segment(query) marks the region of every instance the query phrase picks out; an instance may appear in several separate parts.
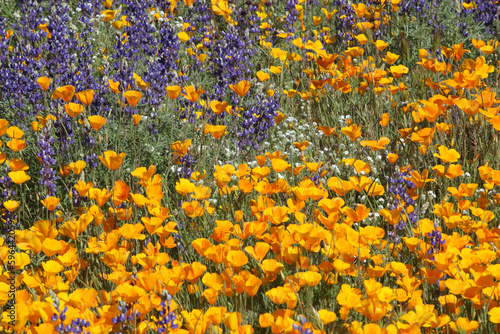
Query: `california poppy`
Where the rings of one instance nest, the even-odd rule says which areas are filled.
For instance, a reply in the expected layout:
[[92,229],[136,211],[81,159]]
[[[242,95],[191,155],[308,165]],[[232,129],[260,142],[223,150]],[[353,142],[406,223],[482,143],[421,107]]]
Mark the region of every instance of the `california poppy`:
[[342,133],[349,137],[351,141],[354,141],[358,139],[361,135],[361,126],[358,127],[356,124],[353,124],[347,127],[343,127],[341,130]]
[[169,97],[169,98],[173,100],[177,98],[181,91],[181,87],[177,85],[172,85],[174,86],[168,86],[165,88]]
[[72,99],[75,91],[75,87],[71,85],[67,85],[67,86],[60,87],[55,90],[52,95],[53,100],[54,99],[62,99],[67,103],[69,103]]
[[376,151],[380,149],[385,149],[385,147],[383,147],[391,141],[386,137],[382,137],[377,141],[361,141],[360,144],[365,147],[367,146],[371,148],[374,151]]
[[47,77],[40,77],[37,79],[37,83],[44,91],[48,90],[49,87],[51,82],[51,79]]
[[194,103],[198,101],[200,95],[206,92],[206,91],[201,89],[201,87],[197,90],[195,90],[195,87],[191,85],[192,86],[188,86],[184,87],[186,94],[182,93],[182,95],[186,97],[187,100]]
[[104,152],[104,159],[102,156],[98,156],[99,160],[108,168],[112,170],[115,170],[119,168],[123,161],[123,159],[126,155],[126,153],[120,153],[119,156],[116,152],[112,151],[108,151]]
[[242,97],[247,94],[248,91],[252,85],[252,84],[245,80],[241,81],[235,85],[231,84],[230,83],[229,88],[235,92],[241,97]]
[[218,139],[222,137],[222,136],[225,132],[226,126],[222,125],[214,125],[206,124],[204,130],[204,134],[210,133],[215,139]]
[[8,175],[14,183],[19,184],[21,184],[31,179],[29,175],[24,171],[16,171],[14,172],[9,172]]
[[138,91],[130,90],[123,93],[127,101],[130,106],[136,106],[142,97],[142,93]]
[[64,105],[65,110],[68,115],[72,118],[77,116],[84,111],[84,109],[83,105],[78,104],[74,103],[69,103]]
[[93,101],[94,96],[95,94],[94,90],[90,89],[83,91],[75,94],[75,95],[80,102],[85,105],[89,106]]

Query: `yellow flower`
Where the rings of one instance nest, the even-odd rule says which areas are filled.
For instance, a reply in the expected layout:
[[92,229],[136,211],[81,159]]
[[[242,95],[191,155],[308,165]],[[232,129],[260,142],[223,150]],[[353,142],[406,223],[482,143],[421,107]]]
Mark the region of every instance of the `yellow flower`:
[[14,212],[19,206],[21,202],[19,201],[10,200],[3,203],[3,204],[5,208],[6,209],[10,212]]
[[116,152],[112,151],[108,151],[104,152],[104,159],[102,156],[98,156],[99,160],[108,168],[112,170],[115,170],[119,168],[123,161],[123,159],[126,155],[126,153],[120,153],[119,156]]

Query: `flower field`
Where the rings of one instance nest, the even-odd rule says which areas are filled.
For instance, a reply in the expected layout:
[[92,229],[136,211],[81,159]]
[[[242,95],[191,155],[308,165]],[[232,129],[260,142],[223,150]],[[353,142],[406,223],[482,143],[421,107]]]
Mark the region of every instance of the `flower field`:
[[17,1],[7,0],[0,2],[0,333],[196,333],[385,334],[442,333],[489,333],[500,331],[500,1],[494,0],[110,0]]

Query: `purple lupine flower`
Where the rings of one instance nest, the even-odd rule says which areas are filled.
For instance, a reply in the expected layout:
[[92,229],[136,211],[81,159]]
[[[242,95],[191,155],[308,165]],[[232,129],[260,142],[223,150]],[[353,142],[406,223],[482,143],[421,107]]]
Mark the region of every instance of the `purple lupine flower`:
[[179,158],[180,164],[181,164],[181,168],[177,171],[177,176],[180,178],[184,178],[189,179],[193,171],[191,168],[194,165],[195,161],[193,157],[188,154],[185,155]]
[[55,196],[56,192],[56,186],[55,182],[57,178],[55,167],[56,161],[54,158],[55,153],[54,146],[54,139],[50,133],[50,126],[46,125],[40,132],[37,144],[40,149],[40,151],[36,153],[41,162],[41,168],[39,172],[41,176],[40,183],[43,187],[44,185],[47,189],[47,196]]
[[53,305],[56,309],[57,313],[54,313],[51,317],[52,322],[60,322],[55,328],[56,332],[63,334],[71,334],[69,333],[78,334],[84,334],[91,333],[83,329],[90,326],[90,322],[88,320],[84,319],[77,318],[72,320],[71,323],[65,326],[63,323],[66,319],[66,315],[68,308],[66,305],[63,310],[60,310],[60,302],[56,295],[54,299]]
[[444,243],[445,245],[445,240],[442,239],[442,233],[437,230],[437,226],[438,225],[434,224],[435,229],[427,234],[430,240],[430,244],[431,246],[428,251],[431,260],[434,260],[434,255],[442,250]]
[[242,128],[237,134],[239,138],[239,146],[241,150],[247,147],[258,149],[260,145],[267,137],[268,129],[274,125],[274,116],[276,118],[279,107],[279,101],[278,97],[267,97],[267,100],[263,95],[258,95],[250,102],[248,107],[242,115],[243,122],[241,126]]
[[162,308],[159,314],[159,318],[157,332],[159,333],[163,333],[167,332],[169,328],[174,330],[178,328],[178,324],[175,323],[177,317],[171,309],[171,304],[172,296],[165,290],[163,290],[162,295],[167,301],[165,304],[165,300],[162,300],[160,304]]
[[299,331],[302,334],[311,334],[313,333],[312,329],[308,328],[304,328],[304,324],[305,325],[307,321],[305,317],[302,315],[300,315],[299,318],[299,325],[293,324],[292,323],[292,328],[295,330]]
[[[462,8],[460,16],[465,17],[469,15],[473,15],[476,22],[480,22],[484,24],[485,30],[487,34],[495,35],[497,33],[495,25],[495,21],[500,14],[500,2],[491,0],[475,0],[473,8],[469,9]],[[465,0],[465,4],[470,4],[473,0]]]
[[[119,314],[112,318],[112,323],[119,326],[122,331],[123,332],[131,329],[129,323],[132,323],[136,321],[140,318],[140,312],[134,311],[127,315],[132,308],[133,304],[128,304],[124,301],[120,301],[118,304],[118,308]],[[132,278],[137,279],[133,274]]]
[[[389,179],[389,191],[393,196],[393,200],[390,206],[389,210],[395,210],[399,206],[403,206],[405,210],[410,206],[414,206],[415,202],[408,193],[408,192],[416,186],[412,181],[406,179],[410,174],[409,170],[402,173],[397,173],[395,177]],[[401,234],[406,225],[402,217],[399,222],[390,228],[388,235],[390,240],[396,244],[400,243],[402,239]],[[412,225],[417,222],[417,211],[415,207],[413,212],[409,213],[408,218]]]

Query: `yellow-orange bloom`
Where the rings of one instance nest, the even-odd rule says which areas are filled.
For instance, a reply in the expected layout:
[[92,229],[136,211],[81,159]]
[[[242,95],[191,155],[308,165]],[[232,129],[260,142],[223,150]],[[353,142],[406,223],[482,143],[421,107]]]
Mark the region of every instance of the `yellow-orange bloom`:
[[92,102],[95,94],[94,90],[90,89],[88,90],[77,93],[76,94],[77,99],[83,104],[89,106]]
[[60,202],[60,198],[50,196],[43,200],[41,202],[45,208],[46,208],[50,211],[52,211],[56,209]]
[[78,104],[74,103],[69,103],[65,105],[64,106],[65,110],[68,115],[72,118],[78,116],[82,111],[83,113],[84,109],[83,105]]
[[138,91],[131,90],[124,92],[124,95],[127,101],[130,106],[136,106],[142,97],[142,93]]
[[55,90],[52,95],[53,100],[54,99],[62,99],[67,103],[69,103],[72,99],[75,91],[75,87],[71,85],[67,85],[67,86],[60,87]]
[[247,93],[252,85],[249,81],[243,80],[238,83],[238,84],[235,85],[231,84],[230,83],[229,88],[235,92],[241,97],[242,97],[247,94]]
[[112,170],[115,170],[119,168],[123,161],[123,159],[126,155],[126,153],[120,153],[119,156],[116,152],[112,151],[108,151],[104,152],[104,159],[102,156],[98,156],[99,160],[108,168]]
[[210,133],[215,139],[218,139],[222,137],[222,136],[225,132],[226,126],[222,125],[213,125],[207,124],[204,129],[204,134]]
[[89,122],[92,128],[96,131],[100,129],[107,121],[104,117],[98,115],[94,115],[89,117],[88,118]]
[[197,90],[195,90],[194,86],[191,85],[191,86],[184,87],[186,94],[181,94],[186,97],[187,100],[194,103],[198,101],[200,95],[206,92],[206,91],[201,89],[201,87]]
[[8,174],[12,181],[17,184],[21,184],[31,179],[29,175],[24,171],[16,171],[14,172],[9,172]]
[[47,77],[40,77],[37,79],[37,83],[43,90],[47,91],[49,87],[51,82],[51,79]]

